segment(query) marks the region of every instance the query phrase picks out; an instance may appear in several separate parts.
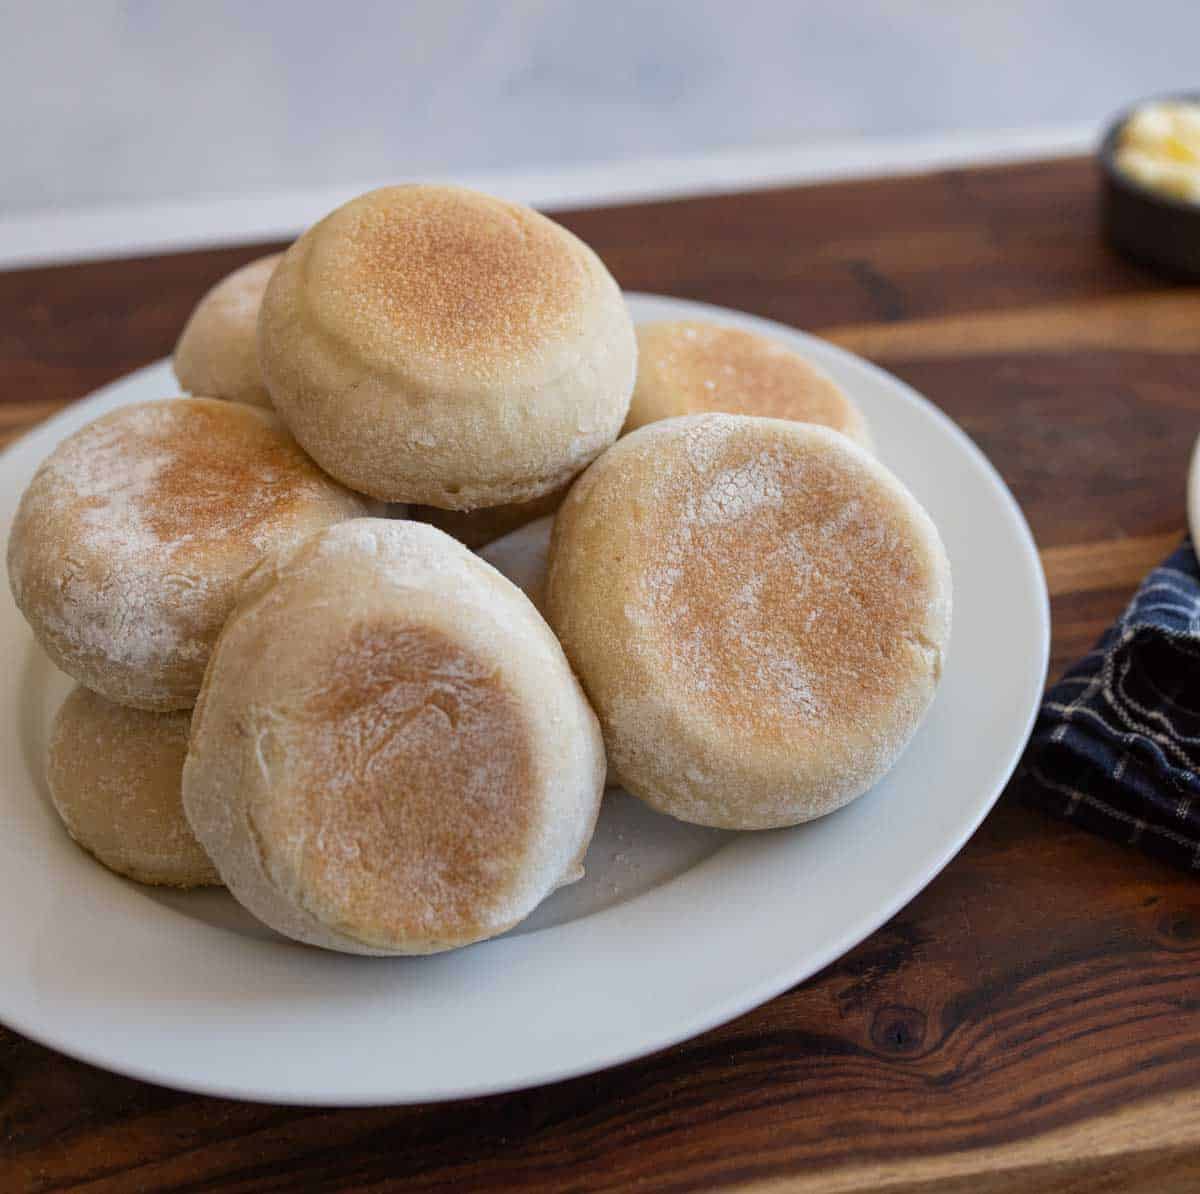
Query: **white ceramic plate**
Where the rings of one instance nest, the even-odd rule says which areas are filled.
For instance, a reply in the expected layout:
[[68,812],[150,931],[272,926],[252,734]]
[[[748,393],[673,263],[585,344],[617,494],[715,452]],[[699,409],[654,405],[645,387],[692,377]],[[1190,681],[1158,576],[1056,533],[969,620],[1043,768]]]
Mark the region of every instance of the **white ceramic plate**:
[[[258,925],[223,892],[163,894],[114,877],[68,841],[49,804],[43,779],[48,721],[69,685],[40,654],[4,586],[0,601],[0,871],[0,1020],[19,1032],[86,1061],[149,1081],[207,1093],[278,1102],[351,1105],[441,1100],[526,1087],[596,1070],[652,1052],[731,1019],[818,971],[882,924],[937,874],[987,813],[1019,758],[1041,692],[1048,652],[1048,597],[1031,533],[999,476],[965,435],[927,401],[890,375],[818,339],[753,317],[668,298],[632,296],[636,319],[712,317],[788,341],[828,370],[866,411],[880,454],[924,503],[941,530],[955,573],[955,620],[948,662],[934,707],[892,773],[864,798],[820,821],[796,829],[741,835],[688,827],[651,813],[622,792],[609,794],[583,882],[556,894],[511,935],[450,954],[418,959],[362,959],[294,945]],[[19,496],[40,461],[64,435],[116,405],[176,393],[168,363],[160,362],[107,387],[36,429],[6,452],[0,477],[0,525],[8,528]]]
[[1187,483],[1187,500],[1189,531],[1194,547],[1200,551],[1200,437],[1198,437],[1194,445],[1189,467]]

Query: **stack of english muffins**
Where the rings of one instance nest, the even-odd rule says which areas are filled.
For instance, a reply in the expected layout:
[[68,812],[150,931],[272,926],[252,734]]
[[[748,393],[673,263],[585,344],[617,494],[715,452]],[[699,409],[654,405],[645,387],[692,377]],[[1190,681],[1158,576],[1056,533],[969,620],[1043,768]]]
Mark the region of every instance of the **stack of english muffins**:
[[633,325],[621,292],[598,256],[563,228],[531,210],[456,187],[405,186],[371,192],[330,213],[283,253],[239,269],[203,298],[183,330],[174,361],[185,396],[122,407],[63,440],[28,486],[11,532],[7,565],[15,599],[53,663],[79,682],[55,720],[47,766],[52,797],[70,835],[111,869],[141,882],[187,886],[220,883],[266,924],[298,941],[358,954],[422,954],[463,946],[511,929],[556,888],[579,878],[608,780],[679,820],[743,831],[794,825],[828,813],[866,791],[892,766],[926,712],[939,679],[950,626],[950,570],[935,526],[901,482],[876,460],[863,414],[828,376],[783,346],[743,330],[697,322]]

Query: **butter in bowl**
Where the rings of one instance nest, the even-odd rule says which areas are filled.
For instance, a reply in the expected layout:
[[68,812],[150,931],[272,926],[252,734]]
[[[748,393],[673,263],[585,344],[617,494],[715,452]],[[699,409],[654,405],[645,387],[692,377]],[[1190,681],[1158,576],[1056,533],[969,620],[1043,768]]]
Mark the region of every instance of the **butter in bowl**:
[[1109,127],[1101,147],[1103,222],[1107,239],[1115,248],[1135,260],[1181,279],[1200,280],[1200,95],[1185,94],[1144,101],[1124,113]]

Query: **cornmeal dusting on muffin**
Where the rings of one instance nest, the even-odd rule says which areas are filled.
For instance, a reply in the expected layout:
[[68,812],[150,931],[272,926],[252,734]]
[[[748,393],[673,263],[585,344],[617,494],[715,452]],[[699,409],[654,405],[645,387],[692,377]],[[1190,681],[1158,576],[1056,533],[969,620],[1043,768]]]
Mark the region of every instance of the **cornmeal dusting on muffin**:
[[279,767],[274,801],[257,809],[256,822],[273,841],[285,842],[286,866],[273,868],[277,883],[294,883],[297,895],[331,927],[364,940],[386,940],[432,932],[470,936],[480,912],[513,885],[534,829],[534,805],[524,797],[534,784],[528,726],[495,667],[427,626],[355,625],[289,714],[288,747],[269,749]]
[[544,351],[544,345],[574,332],[572,314],[589,282],[585,257],[560,228],[531,210],[458,188],[414,187],[393,188],[329,218],[313,248],[307,269],[322,324],[337,333],[353,329],[354,341],[391,360],[397,349],[423,357],[462,354],[460,365],[483,378],[518,367],[523,354]]
[[[188,398],[144,403],[110,412],[64,440],[39,469],[22,500],[10,546],[10,576],[19,605],[32,600],[49,649],[143,675],[139,692],[106,691],[107,696],[137,704],[172,700],[167,682],[157,685],[152,676],[163,667],[179,675],[202,666],[233,599],[237,583],[268,550],[285,545],[314,526],[363,512],[360,501],[325,477],[269,412],[219,400]],[[94,678],[68,671],[96,687]]]
[[852,799],[889,766],[922,716],[936,683],[951,610],[945,558],[931,522],[909,494],[868,454],[831,429],[720,413],[656,422],[621,441],[577,482],[556,520],[547,588],[548,613],[592,697],[604,727],[610,765],[629,788],[660,809],[699,823],[746,828],[795,823]]

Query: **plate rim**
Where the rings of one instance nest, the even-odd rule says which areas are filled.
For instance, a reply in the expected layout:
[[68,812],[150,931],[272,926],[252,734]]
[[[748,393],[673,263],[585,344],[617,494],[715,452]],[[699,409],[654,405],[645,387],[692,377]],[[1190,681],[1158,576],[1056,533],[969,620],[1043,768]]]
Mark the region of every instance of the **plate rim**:
[[[434,1103],[525,1090],[597,1072],[655,1054],[745,1014],[820,971],[866,939],[927,887],[964,847],[995,804],[1016,769],[1035,720],[1048,668],[1051,630],[1049,596],[1040,556],[1030,526],[1010,489],[985,454],[953,419],[908,383],[879,366],[814,334],[762,316],[691,299],[633,291],[624,293],[635,306],[635,323],[648,321],[637,309],[661,307],[678,318],[694,317],[755,328],[765,334],[819,342],[821,352],[874,375],[886,388],[897,389],[951,436],[1002,505],[1021,548],[1037,619],[1038,642],[1030,645],[1040,682],[1031,695],[1017,743],[998,767],[994,789],[979,798],[974,811],[957,833],[948,835],[935,860],[853,928],[831,940],[823,950],[807,952],[720,1002],[708,1005],[679,1020],[673,1031],[648,1038],[634,1034],[627,1049],[607,1050],[602,1058],[584,1057],[558,1065],[541,1064],[536,1074],[515,1081],[498,1078],[431,1092],[380,1097],[376,1092],[331,1095],[294,1081],[280,1084],[199,1080],[69,1040],[65,1044],[39,1022],[0,1007],[0,1022],[34,1042],[99,1068],[153,1084],[209,1096],[296,1106],[372,1106]],[[30,429],[0,452],[0,467],[35,436],[51,438],[62,423],[74,421],[81,404],[100,401],[138,377],[162,368],[171,358],[162,358],[101,386]]]

